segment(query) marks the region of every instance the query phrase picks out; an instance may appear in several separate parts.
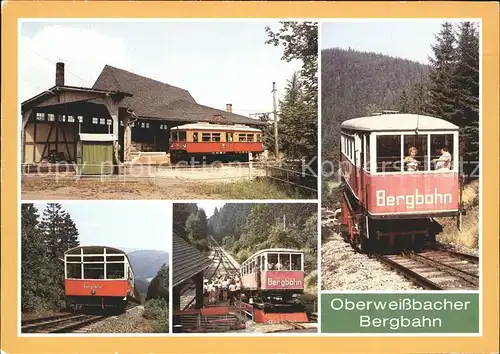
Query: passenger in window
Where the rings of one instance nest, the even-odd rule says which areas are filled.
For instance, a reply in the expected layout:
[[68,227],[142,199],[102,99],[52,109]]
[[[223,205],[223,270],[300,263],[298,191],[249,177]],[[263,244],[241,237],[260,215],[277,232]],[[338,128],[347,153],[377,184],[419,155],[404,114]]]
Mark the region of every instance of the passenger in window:
[[278,263],[276,265],[276,269],[280,271],[281,269],[282,271],[282,267],[283,268],[281,263],[280,262],[279,260]]
[[412,172],[418,170],[418,165],[421,163],[415,158],[418,152],[418,150],[414,147],[410,147],[408,151],[409,155],[405,157],[404,162],[404,163],[406,167],[406,171]]
[[434,159],[433,162],[435,162],[435,170],[450,170],[451,166],[451,160],[452,156],[451,155],[448,151],[448,147],[447,146],[443,146],[440,151],[441,155],[438,159]]
[[193,142],[198,142],[198,133],[194,132],[196,133],[193,133]]
[[272,262],[269,262],[268,265],[268,270],[273,270],[274,266]]

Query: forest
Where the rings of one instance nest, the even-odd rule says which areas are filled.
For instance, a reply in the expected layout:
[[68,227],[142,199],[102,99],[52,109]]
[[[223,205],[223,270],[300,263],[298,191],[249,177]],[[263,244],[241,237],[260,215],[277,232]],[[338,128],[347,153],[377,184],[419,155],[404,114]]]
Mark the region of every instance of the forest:
[[441,31],[435,35],[435,44],[430,44],[433,54],[428,65],[375,53],[370,53],[334,48],[322,51],[322,131],[323,141],[322,156],[324,160],[332,161],[334,166],[338,165],[340,124],[345,120],[371,114],[383,110],[395,110],[405,113],[423,114],[445,119],[460,127],[462,136],[461,153],[465,160],[464,173],[471,175],[479,159],[479,33],[477,25],[472,22],[461,22],[454,27],[450,22],[442,23]]
[[199,208],[194,204],[174,204],[174,229],[182,237],[203,252],[209,252],[207,237],[211,236],[240,263],[259,250],[269,248],[292,248],[304,251],[305,257],[306,287],[315,288],[317,280],[317,204],[288,203],[278,204],[273,203],[265,204],[235,203],[227,203],[222,208],[214,210],[214,214],[208,219],[204,210]]

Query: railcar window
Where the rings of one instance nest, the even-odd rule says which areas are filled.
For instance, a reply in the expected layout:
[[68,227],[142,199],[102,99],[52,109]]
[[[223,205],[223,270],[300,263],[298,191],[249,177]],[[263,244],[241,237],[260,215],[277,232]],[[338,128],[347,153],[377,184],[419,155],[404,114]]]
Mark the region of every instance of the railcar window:
[[83,279],[104,279],[104,263],[99,264],[87,263],[88,264],[84,264],[84,275]]
[[121,279],[125,278],[125,264],[123,263],[109,263],[111,264],[106,264],[106,279]]
[[209,133],[202,133],[202,141],[205,142],[210,142],[211,138],[211,134]]
[[212,141],[216,142],[220,142],[221,140],[221,134],[219,133],[212,133]]
[[294,270],[302,270],[302,255],[300,254],[292,254],[291,257],[291,269]]
[[171,133],[171,137],[173,141],[178,141],[178,133],[177,131],[174,131]]
[[239,134],[238,135],[238,141],[241,142],[246,142],[247,136],[246,138],[246,134],[241,133]]
[[431,141],[430,145],[431,153],[431,169],[436,170],[445,171],[453,169],[453,160],[452,155],[454,148],[453,134],[431,134]]
[[179,134],[179,141],[186,141],[186,131],[180,131]]
[[401,172],[401,135],[379,135],[376,139],[377,154],[376,158],[377,166],[377,172]]
[[262,140],[262,138],[261,134],[257,134],[257,142],[261,142]]
[[125,261],[125,257],[123,255],[120,255],[116,256],[107,256],[106,258],[106,262],[113,262],[117,261],[120,262],[121,260],[121,262]]
[[226,133],[226,142],[233,142],[233,133]]
[[427,135],[419,135],[413,134],[411,135],[404,135],[404,161],[403,159],[404,166],[404,170],[409,172],[420,171],[424,171],[428,170],[427,162],[428,160],[428,146]]
[[254,140],[254,134],[247,134],[247,141],[249,142],[253,142]]
[[193,132],[193,142],[198,142],[198,132]]
[[66,261],[69,262],[80,262],[82,261],[81,256],[66,256]]
[[82,277],[81,267],[81,263],[68,263],[66,264],[67,270],[67,278],[70,279],[81,279]]
[[276,270],[276,266],[278,262],[278,254],[276,253],[269,253],[267,256],[267,269],[270,270]]
[[84,262],[104,262],[104,256],[84,256]]

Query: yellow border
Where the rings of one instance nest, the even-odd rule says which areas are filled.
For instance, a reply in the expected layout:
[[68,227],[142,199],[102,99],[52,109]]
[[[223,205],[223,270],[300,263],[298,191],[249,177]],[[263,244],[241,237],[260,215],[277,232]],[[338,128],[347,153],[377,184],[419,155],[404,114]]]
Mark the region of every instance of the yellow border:
[[[219,353],[294,352],[379,352],[498,352],[499,249],[498,204],[498,148],[499,108],[498,104],[499,88],[498,4],[491,2],[453,2],[368,3],[256,2],[173,2],[169,3],[153,2],[48,2],[15,1],[2,5],[2,119],[2,175],[1,232],[2,288],[1,307],[2,348],[6,353],[35,352],[59,353],[82,352],[154,352],[215,352]],[[174,18],[190,17],[281,18],[368,18],[372,17],[417,18],[483,18],[483,73],[482,77],[483,141],[483,161],[487,161],[482,172],[484,186],[483,201],[483,257],[484,261],[483,286],[483,337],[473,338],[336,338],[328,337],[302,338],[298,337],[274,338],[215,338],[205,336],[199,339],[187,338],[119,338],[17,338],[17,245],[17,181],[19,168],[17,162],[18,101],[17,96],[17,18],[49,18],[53,17],[90,18],[100,17],[109,18],[144,18],[160,16]]]

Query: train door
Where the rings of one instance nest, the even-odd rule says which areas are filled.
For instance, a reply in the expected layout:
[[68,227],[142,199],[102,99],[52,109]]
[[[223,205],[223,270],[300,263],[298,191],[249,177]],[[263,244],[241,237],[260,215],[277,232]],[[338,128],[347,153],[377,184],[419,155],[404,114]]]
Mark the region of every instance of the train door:
[[256,258],[255,271],[256,280],[257,288],[260,289],[261,287],[261,264],[262,264],[261,260],[261,256],[259,256]]
[[227,152],[234,152],[234,135],[236,135],[232,132],[226,132],[226,142],[224,150]]

